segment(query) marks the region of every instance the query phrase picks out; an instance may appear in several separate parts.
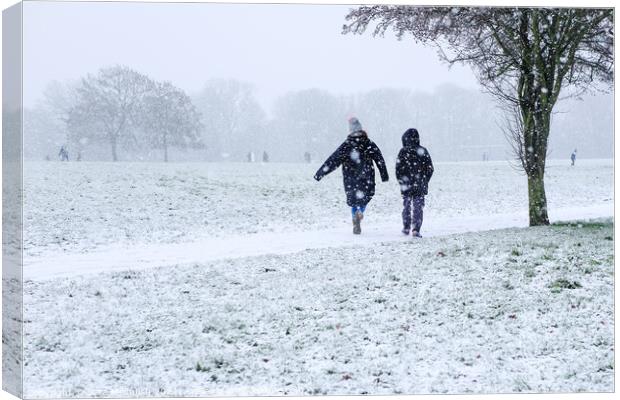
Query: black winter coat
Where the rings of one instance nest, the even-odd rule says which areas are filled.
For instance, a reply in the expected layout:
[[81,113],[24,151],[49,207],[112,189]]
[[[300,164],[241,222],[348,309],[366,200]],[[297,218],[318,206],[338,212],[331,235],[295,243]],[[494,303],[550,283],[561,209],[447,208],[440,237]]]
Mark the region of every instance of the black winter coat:
[[396,162],[396,175],[401,191],[401,195],[412,196],[420,196],[428,194],[428,184],[433,174],[434,169],[430,155],[426,148],[420,146],[419,134],[416,129],[409,129],[403,134],[402,139],[403,147],[399,152]]
[[319,180],[342,165],[344,190],[346,194],[347,204],[351,207],[355,207],[366,206],[375,194],[375,174],[373,162],[377,165],[383,182],[387,182],[389,178],[387,169],[381,152],[376,144],[370,140],[364,131],[359,131],[349,135],[347,138],[316,172],[314,179]]

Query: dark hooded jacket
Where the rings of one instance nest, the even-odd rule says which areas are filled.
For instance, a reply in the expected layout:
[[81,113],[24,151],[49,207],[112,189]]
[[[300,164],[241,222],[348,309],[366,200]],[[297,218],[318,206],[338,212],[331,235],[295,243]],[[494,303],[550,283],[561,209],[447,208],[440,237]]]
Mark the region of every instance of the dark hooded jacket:
[[399,152],[396,162],[396,175],[401,191],[401,195],[412,196],[420,196],[428,194],[428,184],[433,174],[434,169],[430,155],[426,148],[420,146],[420,141],[417,129],[408,129],[402,136],[403,147]]
[[342,164],[344,190],[345,190],[348,206],[353,207],[366,206],[375,194],[375,174],[373,162],[377,165],[383,182],[387,182],[389,178],[384,159],[377,145],[368,138],[366,132],[362,131],[351,133],[348,137],[317,171],[314,177],[317,181],[337,168]]

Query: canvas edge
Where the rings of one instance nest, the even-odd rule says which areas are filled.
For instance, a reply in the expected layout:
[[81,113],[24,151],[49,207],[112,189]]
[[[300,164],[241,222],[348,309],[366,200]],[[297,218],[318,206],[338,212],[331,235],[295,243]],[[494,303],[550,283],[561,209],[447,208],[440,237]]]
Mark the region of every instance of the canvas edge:
[[22,105],[23,69],[22,45],[23,37],[23,3],[20,2],[4,10],[2,14],[2,96],[3,100],[2,159],[2,285],[2,359],[3,363],[2,374],[2,390],[19,397],[23,396],[23,255],[23,180],[22,176],[23,166],[23,109]]

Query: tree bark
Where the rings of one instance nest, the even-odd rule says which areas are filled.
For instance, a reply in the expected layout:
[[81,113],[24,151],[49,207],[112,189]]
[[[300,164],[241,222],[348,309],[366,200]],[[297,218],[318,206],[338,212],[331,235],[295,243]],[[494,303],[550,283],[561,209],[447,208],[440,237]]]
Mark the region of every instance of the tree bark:
[[110,142],[112,154],[112,158],[114,162],[118,161],[117,150],[117,141],[115,136],[111,136],[110,138]]
[[529,226],[549,225],[549,220],[547,210],[547,202],[544,185],[544,171],[543,173],[528,175],[528,191],[529,213]]
[[168,150],[167,139],[167,135],[164,134],[163,139],[164,157],[164,162],[168,162]]
[[528,181],[529,226],[549,225],[549,221],[547,209],[547,202],[544,181],[544,177],[546,162],[546,156],[550,124],[550,110],[538,111],[531,111],[531,115],[536,115],[530,120],[533,122],[525,133],[526,153],[526,171]]

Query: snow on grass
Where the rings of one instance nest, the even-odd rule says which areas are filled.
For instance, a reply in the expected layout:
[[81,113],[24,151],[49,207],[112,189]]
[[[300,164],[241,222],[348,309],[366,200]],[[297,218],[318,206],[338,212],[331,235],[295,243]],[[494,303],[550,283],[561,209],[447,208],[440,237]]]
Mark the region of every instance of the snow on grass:
[[[249,163],[91,163],[27,162],[24,166],[24,241],[26,257],[61,251],[84,252],[108,244],[163,243],[182,243],[202,238],[266,232],[287,232],[330,229],[341,224],[350,224],[350,212],[346,207],[340,170],[317,183],[312,178],[319,164]],[[525,177],[504,162],[437,163],[426,201],[425,212],[428,220],[520,212],[527,216],[527,190]],[[546,186],[550,213],[559,208],[609,204],[612,200],[613,160],[581,160],[576,167],[570,167],[568,162],[549,161],[546,173]],[[391,180],[387,183],[378,183],[375,197],[367,208],[367,217],[379,221],[393,221],[398,229],[402,207],[399,189],[390,166]]]
[[63,396],[189,396],[343,394],[382,394],[613,391],[613,230],[610,220],[429,238],[361,247],[317,249],[286,255],[269,255],[186,266],[164,266],[154,269],[25,282],[25,396],[32,398]]

